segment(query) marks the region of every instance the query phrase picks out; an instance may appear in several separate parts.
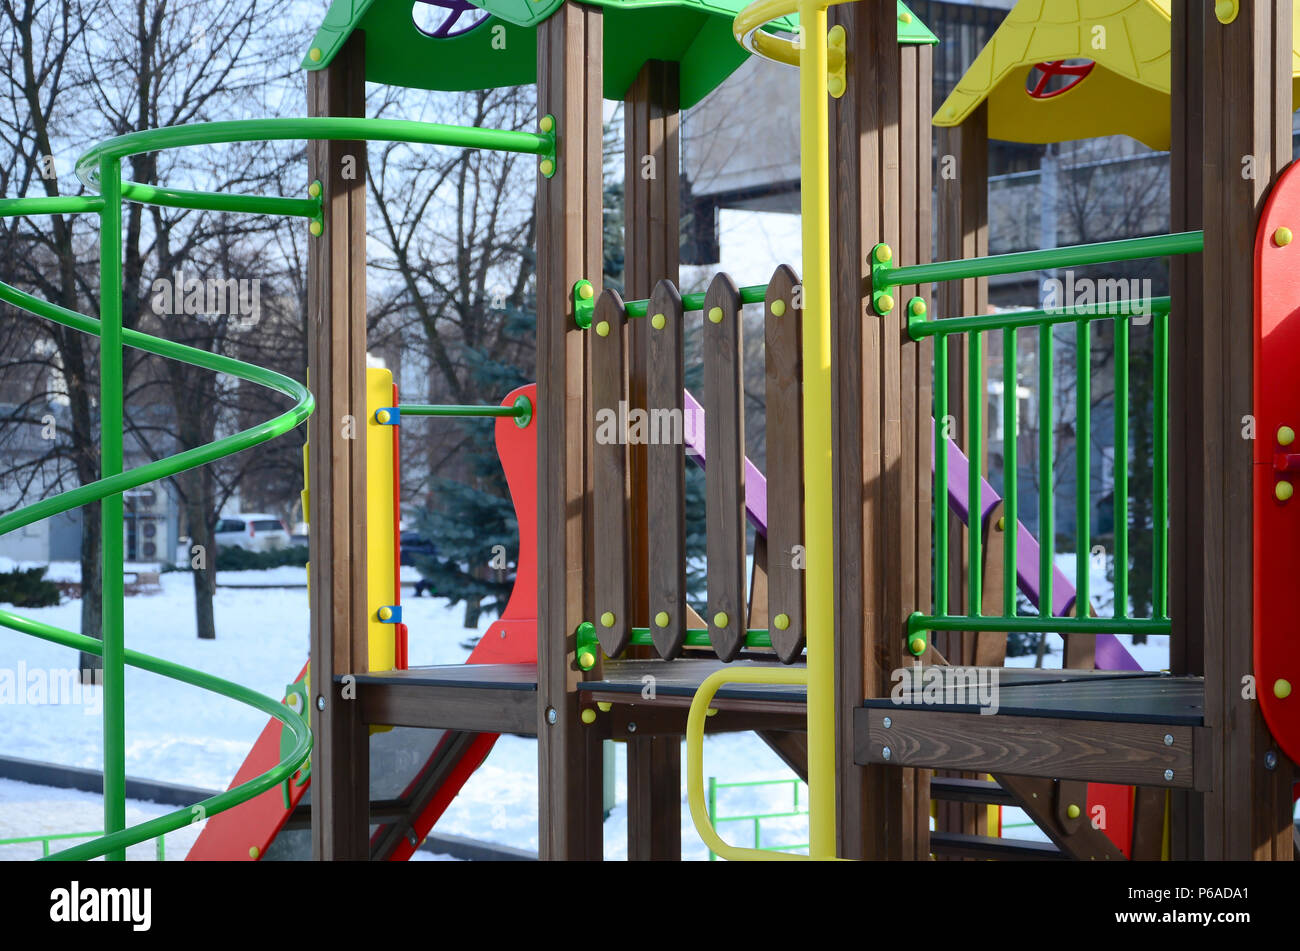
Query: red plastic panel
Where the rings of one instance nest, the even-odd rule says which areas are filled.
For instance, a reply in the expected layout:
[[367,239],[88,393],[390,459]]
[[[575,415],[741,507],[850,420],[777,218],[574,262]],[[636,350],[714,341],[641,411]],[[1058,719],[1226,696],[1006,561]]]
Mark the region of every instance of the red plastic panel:
[[1257,235],[1255,248],[1256,336],[1254,476],[1254,671],[1258,699],[1265,719],[1278,744],[1292,760],[1300,758],[1300,696],[1294,692],[1300,684],[1300,614],[1294,594],[1300,575],[1300,493],[1281,501],[1278,497],[1279,486],[1300,488],[1300,471],[1287,471],[1285,455],[1300,451],[1300,436],[1286,446],[1278,433],[1285,426],[1300,434],[1300,239],[1300,174],[1294,164],[1285,171],[1267,199]]

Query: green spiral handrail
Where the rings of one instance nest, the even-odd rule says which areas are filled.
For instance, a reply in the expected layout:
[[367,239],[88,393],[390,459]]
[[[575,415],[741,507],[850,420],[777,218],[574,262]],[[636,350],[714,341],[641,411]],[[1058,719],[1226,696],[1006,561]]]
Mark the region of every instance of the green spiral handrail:
[[[124,200],[191,209],[310,218],[323,230],[323,199],[317,186],[309,199],[219,194],[159,187],[122,180],[121,161],[129,156],[173,148],[226,143],[280,140],[375,140],[484,149],[540,156],[545,174],[554,169],[556,140],[554,119],[545,117],[542,134],[383,119],[320,117],[217,122],[134,132],[102,142],[77,160],[76,176],[97,195],[0,199],[0,218],[95,213],[100,217],[101,314],[98,320],[0,282],[0,301],[59,324],[100,338],[101,479],[0,516],[0,535],[92,502],[102,502],[103,641],[0,610],[0,626],[103,657],[104,836],[52,855],[51,859],[125,858],[125,847],[171,832],[253,798],[292,776],[311,754],[312,738],[304,718],[282,703],[236,683],[163,659],[124,648],[123,492],[262,444],[294,429],[311,415],[315,402],[307,387],[278,372],[122,327],[122,204]],[[124,668],[128,665],[199,687],[247,704],[281,721],[294,737],[294,747],[275,767],[249,781],[194,805],[128,828],[125,821]],[[293,407],[275,418],[214,442],[124,471],[122,353],[125,346],[271,388],[295,400]]]

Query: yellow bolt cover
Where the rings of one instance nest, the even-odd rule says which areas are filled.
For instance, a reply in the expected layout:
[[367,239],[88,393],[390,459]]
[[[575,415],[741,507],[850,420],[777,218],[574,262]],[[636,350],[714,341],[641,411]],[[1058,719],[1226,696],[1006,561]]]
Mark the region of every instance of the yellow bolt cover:
[[541,173],[545,176],[550,176],[554,170],[554,164],[552,160],[548,158],[541,161],[539,166]]
[[719,324],[722,322],[724,315],[722,310],[719,306],[709,309],[708,316],[709,321],[715,324]]
[[312,48],[309,52],[309,58],[314,62],[319,62],[322,58],[322,51],[318,48]]
[[917,298],[912,301],[910,307],[911,313],[917,316],[924,315],[927,311],[927,306],[924,300]]
[[713,622],[715,627],[720,628],[726,628],[729,623],[729,618],[726,612],[718,612],[714,615]]
[[879,309],[882,313],[886,313],[892,310],[895,304],[894,298],[889,294],[885,293],[880,295],[878,299],[878,305]]
[[926,640],[923,634],[915,634],[909,640],[909,649],[914,655],[919,655],[925,651],[926,647]]
[[581,711],[581,721],[585,724],[589,725],[595,722],[597,716],[596,711],[590,708],[586,708]]
[[1215,14],[1220,23],[1227,25],[1231,23],[1236,19],[1239,7],[1238,0],[1216,0],[1215,5]]
[[912,22],[912,18],[911,14],[907,12],[903,12],[898,16],[899,22],[905,24],[909,24]]
[[715,708],[709,708],[706,712],[706,717],[711,717],[717,714],[718,710]]
[[1276,229],[1273,236],[1275,243],[1278,247],[1289,245],[1293,238],[1292,230],[1284,226]]
[[845,93],[845,80],[839,76],[830,76],[827,81],[827,90],[830,96],[837,99]]
[[1274,695],[1279,699],[1285,699],[1291,694],[1292,688],[1290,682],[1284,679],[1277,679],[1273,686]]
[[602,626],[608,628],[613,626],[615,622],[615,615],[611,612],[607,611],[602,614],[600,619]]
[[612,702],[604,701],[597,702],[597,706],[601,712],[609,712],[612,708]]
[[779,317],[784,315],[786,311],[786,305],[784,300],[774,300],[771,306],[771,311],[773,315]]
[[670,621],[670,617],[668,613],[660,610],[655,616],[655,622],[658,627],[662,628],[667,627]]
[[578,660],[579,666],[585,670],[594,666],[595,660],[595,656],[589,651],[584,651],[579,655]]
[[602,337],[607,337],[610,331],[610,327],[607,321],[600,321],[595,328],[597,334]]
[[1281,426],[1277,432],[1277,441],[1279,445],[1286,446],[1290,445],[1295,440],[1295,432],[1290,426]]
[[594,288],[589,282],[585,282],[579,285],[578,291],[580,299],[589,300],[594,296]]
[[886,244],[881,244],[875,250],[875,257],[878,262],[883,263],[889,263],[892,259],[892,249]]
[[250,857],[255,860],[259,858],[260,854],[260,848],[254,845],[249,848],[248,853]]
[[379,410],[376,414],[377,421],[381,423],[386,423],[391,419],[389,412],[386,410]]
[[554,128],[554,121],[552,116],[546,115],[541,118],[539,125],[540,130],[545,133],[549,133]]
[[309,185],[308,192],[309,196],[315,198],[321,196],[321,187],[318,182],[314,182]]
[[392,616],[392,612],[390,608],[386,607],[381,607],[378,612],[378,615],[381,620],[389,620]]
[[1071,820],[1079,817],[1081,813],[1079,806],[1075,804],[1070,804],[1067,808],[1067,815]]
[[319,237],[323,234],[323,224],[319,221],[312,221],[309,226],[309,231],[311,235]]
[[651,321],[652,327],[656,330],[662,330],[666,325],[666,318],[664,314],[659,313],[652,316]]
[[1292,484],[1286,480],[1282,480],[1277,483],[1275,487],[1275,497],[1280,501],[1285,502],[1291,498],[1294,490]]
[[787,630],[790,624],[790,620],[787,614],[781,613],[776,616],[773,620],[774,626],[779,630]]
[[997,531],[1001,531],[1005,530],[1006,524],[1006,520],[1004,515],[997,520],[996,527]]

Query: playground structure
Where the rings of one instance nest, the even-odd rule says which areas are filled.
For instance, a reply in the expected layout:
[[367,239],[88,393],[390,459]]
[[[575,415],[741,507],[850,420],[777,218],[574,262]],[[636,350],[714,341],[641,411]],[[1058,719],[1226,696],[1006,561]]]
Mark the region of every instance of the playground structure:
[[[931,35],[903,4],[764,0],[738,11],[723,2],[482,2],[486,18],[430,36],[414,28],[409,3],[338,1],[307,54],[310,118],[208,124],[128,134],[95,147],[77,165],[88,196],[0,200],[0,216],[86,213],[100,216],[103,308],[97,321],[0,284],[0,300],[100,338],[103,480],[0,517],[0,534],[99,498],[104,505],[104,642],[0,611],[0,625],[104,656],[105,836],[58,857],[109,856],[195,820],[189,809],[125,829],[122,669],[128,663],[251,703],[273,718],[229,791],[198,805],[210,820],[191,857],[264,858],[311,783],[311,853],[322,859],[407,858],[503,732],[538,736],[541,857],[601,858],[601,742],[627,742],[629,858],[680,858],[681,737],[687,737],[687,798],[697,830],[713,852],[728,858],[800,858],[728,845],[707,820],[703,734],[755,730],[807,783],[810,857],[1292,858],[1299,652],[1286,600],[1300,518],[1291,499],[1300,398],[1288,374],[1300,323],[1292,231],[1300,220],[1300,185],[1291,164],[1293,11],[1290,2],[1078,4],[1058,23],[1052,3],[1019,3],[1002,28],[1027,38],[1019,61],[990,46],[937,115],[939,157],[953,157],[958,174],[932,179]],[[365,176],[344,177],[342,160],[377,140],[513,151],[538,157],[537,382],[489,408],[407,406],[365,360]],[[124,647],[121,492],[273,439],[306,421],[312,660],[281,702]],[[119,233],[123,200],[304,218],[309,224],[309,383],[122,329]],[[417,416],[492,415],[521,531],[515,596],[465,666],[408,668],[398,583],[399,429]],[[985,339],[1001,343],[1004,394],[1017,391],[1020,331],[1037,336],[1041,470],[1051,472],[1055,326],[1075,330],[1075,442],[1090,446],[1091,334],[1113,326],[1116,420],[1127,420],[1130,323],[1150,329],[1155,355],[1153,522],[1130,524],[1127,427],[1115,426],[1115,615],[1098,618],[1090,600],[1090,453],[1076,452],[1075,582],[1056,569],[1053,492],[1038,496],[1038,539],[1021,522],[1019,478],[985,479]],[[749,51],[799,68],[803,261],[752,287],[718,274],[702,296],[678,291],[678,115],[724,79]],[[1122,132],[1171,150],[1172,234],[988,257],[986,160],[989,134],[1033,141]],[[123,473],[121,356],[125,345],[274,388],[295,401],[282,416],[203,448]],[[143,151],[258,139],[310,139],[308,198],[221,196],[123,182],[121,159]],[[992,275],[1153,258],[1170,258],[1171,295],[988,315],[983,281]],[[364,118],[365,81],[445,89],[537,82],[539,132],[524,133]],[[997,714],[921,689],[927,671],[1001,668],[1007,632],[1056,632],[1065,639],[1065,670],[1002,670]],[[601,95],[626,101],[625,294],[601,288]],[[761,475],[744,453],[741,307],[763,304],[768,471]],[[686,603],[684,478],[688,460],[705,466],[709,608],[701,618]],[[420,730],[425,764],[383,811],[371,795],[374,751]],[[597,412],[623,404],[683,430],[667,440],[598,439]],[[1152,534],[1153,616],[1129,616],[1129,532]],[[1051,850],[990,837],[988,804],[1018,804],[1053,842]],[[1140,672],[1115,635],[1171,634],[1171,672]],[[686,322],[702,334],[705,385],[699,402],[682,387]],[[1141,37],[1131,64],[1114,41],[1095,54],[1088,25]],[[1033,69],[1070,77],[1061,89],[1025,82]],[[1005,472],[1019,473],[1016,439],[1005,440]],[[353,439],[337,424],[348,415],[367,421]],[[1003,432],[1016,433],[1016,400],[1007,399]],[[747,579],[746,521],[757,530]],[[505,37],[500,57],[482,53],[492,37]],[[896,695],[897,671],[918,673]]]

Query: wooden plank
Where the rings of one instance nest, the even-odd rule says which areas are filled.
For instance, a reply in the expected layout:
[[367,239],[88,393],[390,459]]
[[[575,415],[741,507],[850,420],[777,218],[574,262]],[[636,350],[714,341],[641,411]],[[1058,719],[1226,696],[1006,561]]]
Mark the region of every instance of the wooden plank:
[[[308,250],[309,383],[316,400],[316,411],[309,422],[310,540],[310,627],[311,663],[318,694],[310,712],[315,740],[313,777],[318,808],[312,818],[312,856],[326,860],[362,860],[368,857],[368,733],[360,721],[356,704],[343,699],[335,684],[335,676],[367,670],[364,377],[366,364],[365,235],[365,143],[353,142],[312,142],[309,147],[309,176],[322,182],[325,231],[319,239],[311,239]],[[308,107],[312,116],[364,116],[364,37],[352,36],[328,68],[308,75]],[[351,156],[358,174],[343,178],[344,159]]]
[[536,694],[530,691],[475,687],[443,687],[403,683],[358,682],[357,696],[362,722],[366,724],[461,730],[473,732],[507,733],[536,736]]
[[[1060,782],[1049,778],[998,774],[995,779],[1014,799],[1016,804],[1039,826],[1065,856],[1081,861],[1124,861],[1124,854],[1101,830],[1097,829],[1082,815],[1079,820],[1063,820],[1056,806],[1061,800],[1059,793]],[[1166,795],[1166,790],[1151,790],[1161,796]]]
[[[795,561],[805,542],[804,519],[802,316],[801,298],[794,296],[800,280],[790,266],[779,266],[768,284],[765,319],[766,405],[766,446],[768,498],[780,504],[769,504],[767,532],[768,568],[767,615],[773,648],[784,663],[792,663],[801,656],[805,643],[805,569]],[[787,627],[780,628],[780,618],[786,619]]]
[[807,731],[799,732],[764,729],[754,731],[799,778],[806,782],[808,777],[807,756]]
[[[1003,589],[1005,572],[1003,541],[1005,529],[1005,519],[1002,502],[998,502],[983,523],[983,568],[982,603],[985,607],[985,614],[1001,613],[1004,597]],[[974,635],[974,667],[1003,666],[1005,659],[1007,635],[1003,632],[979,632]]]
[[656,781],[656,777],[667,776],[679,777],[681,769],[681,736],[654,736],[638,735],[627,740],[629,860],[677,861],[681,860],[681,801],[680,786]]
[[[1194,788],[1193,740],[1197,727],[1041,717],[1015,717],[899,708],[891,709],[859,708],[855,717],[858,733],[855,757],[858,762],[934,768],[940,766],[979,773],[1007,774],[1177,788]],[[1173,779],[1164,780],[1164,770],[1173,769]],[[1164,740],[1167,734],[1175,739],[1169,746]],[[882,752],[886,747],[891,751],[887,759]]]
[[629,554],[631,505],[628,462],[628,445],[637,435],[644,439],[629,422],[627,351],[628,320],[621,297],[614,290],[606,290],[597,301],[591,330],[592,394],[595,428],[592,450],[593,490],[592,498],[595,590],[594,622],[601,648],[607,657],[618,657],[627,646],[631,636],[632,579]]
[[768,603],[769,596],[768,573],[768,543],[765,535],[756,532],[754,541],[753,562],[750,577],[747,611],[747,626],[752,629],[761,629],[769,627],[768,620],[769,616]]
[[719,659],[731,662],[744,645],[746,538],[745,512],[742,312],[739,291],[733,280],[725,274],[717,274],[709,286],[705,297],[702,345],[704,363],[704,400],[708,464],[706,468],[707,571],[708,623],[710,641]]
[[[670,432],[673,438],[653,440],[647,448],[646,494],[655,517],[649,534],[648,593],[650,628],[655,647],[660,656],[669,660],[679,655],[688,625],[686,588],[685,493],[685,447],[680,433]],[[683,343],[684,321],[680,294],[672,283],[663,279],[655,285],[649,309],[651,330],[646,351],[646,404],[652,419],[661,421],[657,428],[661,435],[665,422],[669,429],[694,423],[683,418]],[[662,329],[653,326],[657,315],[664,316]],[[660,625],[661,614],[667,615],[667,625]]]
[[570,299],[572,285],[583,278],[599,287],[602,270],[601,224],[602,110],[601,101],[602,11],[567,3],[537,28],[539,113],[555,115],[558,138],[557,171],[551,179],[538,178],[537,300],[539,616],[537,715],[545,726],[539,734],[539,855],[544,859],[599,859],[604,855],[601,816],[603,756],[600,740],[580,722],[575,688],[582,675],[574,660],[574,632],[593,606],[589,458],[591,407],[587,334],[575,326]]
[[1169,796],[1167,791],[1149,787],[1136,787],[1134,802],[1134,831],[1131,850],[1132,861],[1160,861],[1163,854],[1163,837],[1166,802]]

